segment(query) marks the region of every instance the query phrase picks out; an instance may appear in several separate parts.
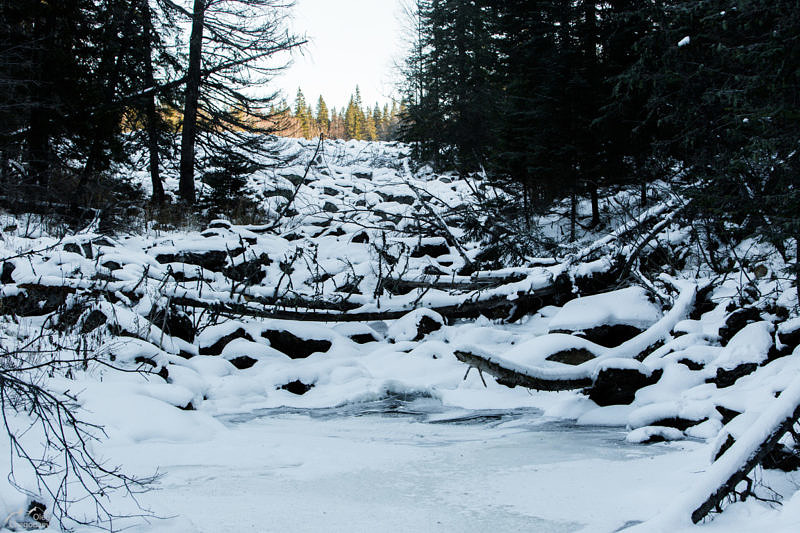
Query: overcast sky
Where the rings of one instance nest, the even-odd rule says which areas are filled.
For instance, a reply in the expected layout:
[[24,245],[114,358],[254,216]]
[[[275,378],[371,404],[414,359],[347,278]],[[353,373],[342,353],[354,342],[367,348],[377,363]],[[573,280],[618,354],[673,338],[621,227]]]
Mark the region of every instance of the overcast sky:
[[382,104],[390,101],[394,88],[393,61],[402,56],[401,0],[296,0],[293,24],[296,33],[306,33],[310,42],[305,48],[304,56],[296,55],[292,67],[275,80],[276,85],[285,92],[289,102],[293,104],[298,86],[302,88],[307,100],[315,105],[321,93],[330,107],[340,108],[347,103],[358,83],[364,103],[372,105],[377,101]]

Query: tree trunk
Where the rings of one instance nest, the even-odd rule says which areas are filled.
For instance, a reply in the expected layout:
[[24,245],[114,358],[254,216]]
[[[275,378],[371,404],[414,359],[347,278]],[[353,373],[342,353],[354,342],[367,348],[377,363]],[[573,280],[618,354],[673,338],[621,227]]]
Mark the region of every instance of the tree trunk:
[[647,191],[647,183],[644,181],[642,181],[641,186],[640,192],[640,196],[641,206],[644,207],[646,206],[648,202]]
[[154,203],[161,204],[164,200],[164,191],[160,176],[160,159],[158,137],[158,126],[159,120],[156,108],[155,82],[152,58],[152,16],[149,5],[149,0],[141,0],[142,15],[145,26],[145,82],[148,88],[153,88],[152,92],[146,97],[145,110],[147,129],[149,157],[149,165],[153,194],[152,199]]
[[591,202],[592,210],[591,228],[597,227],[600,223],[599,200],[599,196],[598,187],[596,182],[591,182],[590,185]]
[[34,105],[30,114],[30,120],[27,138],[28,144],[28,155],[30,172],[34,182],[42,187],[48,186],[48,178],[51,169],[48,168],[49,156],[49,139],[48,132],[50,123],[47,111],[38,105]]
[[571,193],[570,226],[570,242],[574,242],[576,239],[577,210],[577,195],[574,189]]
[[194,177],[195,151],[197,132],[198,105],[201,79],[202,45],[205,13],[207,5],[207,0],[194,0],[192,28],[190,39],[189,64],[185,96],[185,104],[182,131],[180,168],[179,191],[181,199],[188,205],[192,205],[195,200]]

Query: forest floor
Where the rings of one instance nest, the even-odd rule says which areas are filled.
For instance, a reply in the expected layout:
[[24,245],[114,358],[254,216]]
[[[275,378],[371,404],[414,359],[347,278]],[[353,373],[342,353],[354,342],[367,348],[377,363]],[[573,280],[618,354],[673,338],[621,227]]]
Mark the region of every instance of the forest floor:
[[[768,430],[791,414],[800,373],[798,296],[786,272],[787,261],[765,244],[746,240],[712,260],[728,262],[725,275],[714,272],[704,242],[679,215],[685,204],[676,187],[655,184],[648,206],[638,205],[638,191],[626,188],[602,192],[602,224],[567,242],[569,206],[559,204],[531,221],[531,230],[509,235],[486,204],[505,205],[511,200],[479,177],[467,179],[411,167],[407,147],[392,143],[329,142],[315,156],[316,142],[285,140],[264,156],[270,168],[250,176],[244,192],[265,215],[265,225],[226,220],[176,227],[145,220],[124,233],[100,234],[97,224],[68,234],[38,216],[2,214],[3,258],[0,331],[11,369],[55,394],[71,394],[79,418],[105,428],[91,452],[135,475],[162,474],[149,491],[133,500],[111,492],[98,498],[118,514],[139,514],[144,507],[156,518],[124,517],[113,523],[137,531],[483,531],[490,530],[611,532],[638,525],[640,531],[795,531],[800,519],[800,478],[794,441],[786,434],[750,474],[756,483],[744,502],[731,503],[694,526],[689,517],[709,486],[741,466],[736,458],[753,456]],[[54,499],[19,460],[14,475],[26,496],[4,483],[0,491],[8,527],[32,528],[14,514],[35,499],[53,510]],[[58,465],[59,449],[49,448],[32,411],[6,415],[8,427],[28,449]],[[75,502],[72,518],[91,520],[97,512],[95,498]],[[145,185],[146,175],[120,170],[121,174]],[[578,222],[585,222],[591,205],[581,202]],[[69,478],[73,498],[81,498],[81,485]],[[44,478],[58,486],[60,473],[54,470]],[[47,515],[55,531],[59,516]]]

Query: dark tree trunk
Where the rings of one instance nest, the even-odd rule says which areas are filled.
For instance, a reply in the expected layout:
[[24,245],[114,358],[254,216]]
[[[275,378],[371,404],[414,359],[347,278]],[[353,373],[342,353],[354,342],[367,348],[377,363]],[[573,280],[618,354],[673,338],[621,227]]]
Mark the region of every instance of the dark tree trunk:
[[647,191],[647,184],[644,180],[641,184],[640,193],[640,200],[642,207],[646,206],[648,202]]
[[164,200],[164,191],[160,176],[160,158],[158,136],[158,129],[159,119],[156,107],[155,82],[152,58],[152,16],[149,5],[149,0],[141,0],[142,15],[145,26],[145,73],[145,82],[148,88],[153,88],[152,92],[146,97],[145,110],[147,129],[149,157],[149,167],[153,192],[152,201],[160,205]]
[[205,12],[207,5],[207,0],[194,0],[192,28],[190,39],[189,65],[187,77],[181,146],[179,191],[181,199],[188,205],[192,205],[195,200],[194,177],[195,151],[197,132],[197,124],[199,93],[201,78],[202,46]]
[[600,223],[599,198],[598,186],[594,181],[590,185],[591,202],[592,210],[591,228],[597,227]]
[[30,120],[27,138],[28,148],[29,170],[34,182],[42,187],[48,186],[49,171],[48,164],[50,159],[49,154],[49,137],[48,133],[50,123],[47,111],[38,105],[34,105],[30,114]]
[[574,242],[576,239],[577,210],[577,193],[573,190],[570,198],[571,202],[570,215],[570,242]]

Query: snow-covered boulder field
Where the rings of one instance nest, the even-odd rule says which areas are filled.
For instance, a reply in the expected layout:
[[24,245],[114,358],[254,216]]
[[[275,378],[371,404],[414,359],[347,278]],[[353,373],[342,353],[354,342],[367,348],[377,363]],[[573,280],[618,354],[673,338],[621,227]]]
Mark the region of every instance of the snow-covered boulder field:
[[[330,142],[314,162],[312,143],[282,140],[268,157],[271,167],[250,177],[245,192],[264,210],[263,224],[240,224],[224,218],[172,230],[146,223],[142,231],[104,235],[93,227],[61,237],[31,223],[32,217],[2,215],[0,322],[2,345],[16,374],[72,399],[81,418],[106,430],[107,436],[92,445],[98,454],[156,470],[160,458],[202,480],[205,460],[217,465],[212,448],[242,446],[243,461],[269,455],[302,477],[306,462],[324,487],[324,474],[349,476],[319,459],[312,444],[258,444],[272,425],[291,432],[286,416],[309,416],[298,438],[314,442],[313,421],[331,416],[363,415],[372,404],[410,418],[422,434],[449,420],[443,413],[459,412],[459,420],[500,420],[499,437],[527,443],[519,435],[545,421],[563,423],[563,435],[600,430],[631,457],[670,452],[686,460],[684,472],[672,458],[654,473],[635,460],[632,465],[676,488],[697,482],[702,487],[658,523],[675,531],[705,528],[680,521],[757,450],[771,430],[793,413],[800,373],[800,330],[793,287],[779,277],[713,277],[700,260],[671,275],[618,279],[615,265],[638,249],[625,233],[638,225],[653,227],[672,207],[669,197],[632,215],[609,215],[605,226],[568,246],[560,257],[528,257],[506,266],[486,259],[491,244],[466,230],[465,219],[479,209],[476,193],[490,187],[480,176],[466,179],[412,167],[407,146],[393,143]],[[745,531],[755,522],[782,524],[799,512],[796,444],[787,432],[760,460],[772,490],[787,502],[784,514],[748,500],[720,519],[724,531]],[[52,529],[58,526],[56,496],[40,488],[30,470],[20,469],[16,483],[28,493],[24,496],[0,483],[0,512],[42,504]],[[567,512],[551,515],[553,531],[611,531],[646,521],[632,503],[612,517],[583,514],[572,523]],[[683,247],[688,232],[678,224],[664,224],[653,238]],[[9,418],[11,431],[20,433],[36,416],[23,410]],[[534,221],[552,237],[564,230],[550,214]],[[761,296],[743,304],[743,284],[754,279]],[[378,458],[354,443],[347,453],[365,454],[374,469]],[[92,514],[91,501],[77,501],[78,513]],[[398,444],[409,464],[420,458]],[[132,451],[150,450],[152,464]],[[300,479],[275,474],[290,487]],[[25,442],[36,449],[38,436],[34,431]],[[539,421],[514,422],[521,412]],[[637,193],[615,192],[617,203]],[[633,474],[627,481],[650,486]],[[525,470],[514,473],[523,487]],[[713,479],[697,477],[706,467]],[[250,437],[248,427],[264,430]],[[320,526],[319,517],[304,523]],[[168,176],[167,189],[178,185]]]

